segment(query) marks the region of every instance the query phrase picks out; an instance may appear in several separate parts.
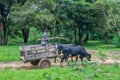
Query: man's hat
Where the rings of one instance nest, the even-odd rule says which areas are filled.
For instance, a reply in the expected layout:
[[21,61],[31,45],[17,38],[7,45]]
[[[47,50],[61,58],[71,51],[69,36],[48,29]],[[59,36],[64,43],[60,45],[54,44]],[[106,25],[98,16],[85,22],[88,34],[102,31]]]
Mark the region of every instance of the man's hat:
[[45,31],[46,32],[48,32],[47,28]]

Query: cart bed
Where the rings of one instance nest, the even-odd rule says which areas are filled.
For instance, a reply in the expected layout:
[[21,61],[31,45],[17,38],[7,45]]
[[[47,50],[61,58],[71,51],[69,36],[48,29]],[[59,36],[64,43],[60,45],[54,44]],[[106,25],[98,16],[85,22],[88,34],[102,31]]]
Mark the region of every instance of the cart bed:
[[24,61],[25,62],[34,61],[35,60],[39,60],[43,58],[53,58],[58,56],[58,51],[57,44],[55,45],[42,46],[41,44],[37,45],[34,45],[20,46],[20,59]]

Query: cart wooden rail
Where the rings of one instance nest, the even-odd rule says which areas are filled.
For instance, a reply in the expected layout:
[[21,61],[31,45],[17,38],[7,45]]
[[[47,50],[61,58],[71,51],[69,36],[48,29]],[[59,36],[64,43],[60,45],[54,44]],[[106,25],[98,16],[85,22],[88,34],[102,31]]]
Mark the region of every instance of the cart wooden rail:
[[35,66],[39,66],[41,68],[47,68],[51,66],[51,63],[49,59],[52,58],[57,58],[59,56],[58,53],[58,48],[57,44],[53,45],[52,44],[47,46],[43,46],[40,44],[36,45],[32,45],[20,46],[20,59],[24,61],[25,62],[29,62],[33,65]]

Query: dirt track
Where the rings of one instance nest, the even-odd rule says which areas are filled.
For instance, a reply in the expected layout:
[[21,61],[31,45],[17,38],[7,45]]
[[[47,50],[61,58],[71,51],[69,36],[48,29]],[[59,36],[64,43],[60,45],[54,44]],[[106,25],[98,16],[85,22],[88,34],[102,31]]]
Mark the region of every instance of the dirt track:
[[[12,61],[14,62],[3,63],[5,62],[0,62],[0,70],[1,70],[8,68],[15,69],[25,70],[34,69],[38,69],[39,67],[32,66],[30,63],[25,63],[22,61]],[[93,50],[88,51],[92,54],[91,62],[99,62],[101,64],[109,65],[114,63],[115,62],[120,63],[120,59],[116,59],[110,56],[113,55],[111,53],[107,53],[108,57],[106,58],[104,62],[103,63],[100,59],[99,61],[99,58],[94,55],[95,53],[96,55],[97,51]],[[60,67],[60,59],[57,59],[57,63],[54,62],[52,58],[51,61],[52,66],[55,66]],[[66,66],[66,64],[64,61],[63,65]],[[78,61],[78,64],[80,64],[80,61]]]
[[[3,63],[5,62],[0,62],[0,70],[7,69],[5,68],[16,69],[25,70],[34,69],[38,69],[40,67],[31,65],[31,63],[30,62],[26,63],[25,63],[22,61],[11,61],[13,62]],[[60,62],[58,60],[56,64],[51,58],[50,62],[51,60],[51,65],[54,66],[60,67]],[[64,66],[67,64],[63,63],[63,67]]]
[[[18,69],[23,70],[36,69],[40,67],[37,67],[33,66],[29,63],[25,63],[22,61],[12,61],[14,62],[10,62],[6,63],[0,62],[0,69],[7,69],[5,68]],[[106,61],[102,62],[99,60],[99,64],[100,63],[107,65],[113,64],[115,62],[120,63],[120,60],[115,60],[111,58],[107,59]],[[60,67],[60,63],[59,62],[55,63],[52,61],[51,60],[52,66],[55,66]],[[65,66],[67,64],[64,63],[63,65]],[[93,60],[92,62],[94,62]]]

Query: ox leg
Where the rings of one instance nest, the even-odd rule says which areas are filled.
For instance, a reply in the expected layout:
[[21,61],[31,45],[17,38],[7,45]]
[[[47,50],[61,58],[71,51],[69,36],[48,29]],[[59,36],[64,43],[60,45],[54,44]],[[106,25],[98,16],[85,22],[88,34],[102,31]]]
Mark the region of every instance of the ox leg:
[[80,56],[80,58],[82,62],[82,66],[84,66],[83,61],[83,56]]
[[62,67],[62,64],[64,60],[64,56],[62,56],[61,59],[60,67]]
[[76,56],[76,60],[74,65],[76,65],[78,60],[78,56]]
[[72,65],[74,66],[75,64],[73,63],[75,63],[73,59],[73,56],[71,56]]
[[81,61],[83,62],[83,56],[80,56]]
[[55,64],[56,62],[56,58],[58,57],[55,57],[54,60]]
[[63,66],[61,61],[60,66],[61,68]]
[[76,58],[76,63],[78,60],[78,55]]
[[73,63],[73,57],[71,55],[71,60]]
[[65,57],[65,62],[67,62],[67,66],[71,65],[70,64],[67,57],[66,59]]
[[68,64],[68,59],[67,61],[68,58],[69,57],[64,54],[61,58],[61,62],[60,66],[62,67],[62,62],[65,60]]

